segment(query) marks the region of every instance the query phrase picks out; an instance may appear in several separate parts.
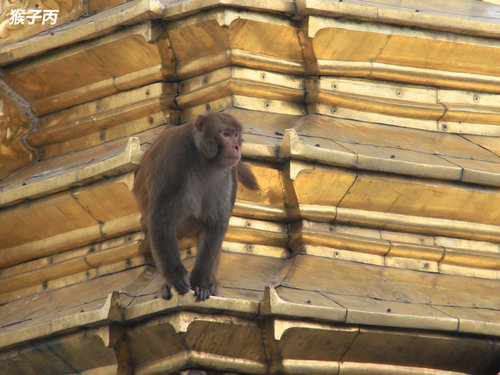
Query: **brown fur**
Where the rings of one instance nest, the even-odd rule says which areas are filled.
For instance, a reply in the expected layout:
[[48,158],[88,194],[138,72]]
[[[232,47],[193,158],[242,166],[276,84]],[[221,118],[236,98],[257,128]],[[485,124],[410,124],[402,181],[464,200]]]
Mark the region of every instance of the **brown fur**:
[[[136,174],[133,191],[144,220],[148,225],[148,236],[152,253],[156,264],[165,280],[165,285],[162,291],[163,298],[170,299],[172,286],[182,295],[193,289],[199,300],[204,300],[217,293],[217,285],[214,278],[220,255],[220,249],[234,204],[238,179],[247,187],[255,190],[259,189],[255,176],[246,165],[239,163],[241,155],[241,125],[232,115],[220,113],[208,113],[187,124],[167,128],[144,154],[141,167]],[[194,267],[189,277],[180,259],[177,239],[190,237],[198,235],[198,252]]]

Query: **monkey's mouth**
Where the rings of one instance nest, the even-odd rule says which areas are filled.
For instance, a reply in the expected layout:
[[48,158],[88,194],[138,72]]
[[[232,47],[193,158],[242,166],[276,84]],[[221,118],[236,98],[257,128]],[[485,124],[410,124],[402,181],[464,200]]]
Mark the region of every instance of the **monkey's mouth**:
[[240,159],[240,157],[225,157],[223,163],[228,166],[232,166],[238,163]]

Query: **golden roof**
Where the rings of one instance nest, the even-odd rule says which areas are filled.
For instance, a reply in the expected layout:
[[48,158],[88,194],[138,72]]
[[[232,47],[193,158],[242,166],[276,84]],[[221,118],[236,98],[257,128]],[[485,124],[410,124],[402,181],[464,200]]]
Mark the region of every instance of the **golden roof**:
[[[0,374],[164,374],[199,369],[257,374],[496,374],[500,369],[500,90],[500,6],[483,1],[348,0],[199,1],[113,0],[94,2],[56,0],[40,9],[59,9],[57,25],[10,25],[10,10],[36,5],[3,2],[0,22]],[[158,293],[161,281],[147,251],[132,190],[134,172],[144,151],[166,124],[182,123],[209,109],[233,113],[245,126],[243,153],[263,189],[256,193],[241,187],[225,239],[218,277],[223,285],[220,295],[198,303],[192,294],[162,300]],[[190,269],[197,251],[194,243],[181,242],[183,260]]]

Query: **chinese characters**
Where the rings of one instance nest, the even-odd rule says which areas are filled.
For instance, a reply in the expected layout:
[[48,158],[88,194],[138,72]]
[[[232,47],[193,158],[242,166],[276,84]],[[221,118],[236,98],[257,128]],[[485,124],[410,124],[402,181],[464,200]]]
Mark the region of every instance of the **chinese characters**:
[[32,9],[28,10],[20,9],[12,9],[10,13],[9,24],[14,25],[18,25],[23,24],[33,25],[37,20],[41,20],[41,24],[44,25],[46,24],[55,25],[57,21],[59,10],[44,10]]

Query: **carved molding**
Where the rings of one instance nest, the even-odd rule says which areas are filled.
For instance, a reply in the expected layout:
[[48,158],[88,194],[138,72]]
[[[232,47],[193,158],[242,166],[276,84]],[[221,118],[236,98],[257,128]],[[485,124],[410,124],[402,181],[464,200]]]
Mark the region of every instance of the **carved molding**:
[[34,153],[26,146],[23,140],[26,135],[31,131],[31,125],[29,122],[10,99],[0,94],[0,180],[33,161],[35,157]]

